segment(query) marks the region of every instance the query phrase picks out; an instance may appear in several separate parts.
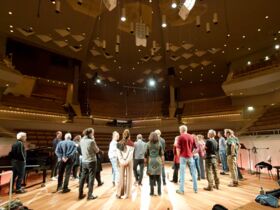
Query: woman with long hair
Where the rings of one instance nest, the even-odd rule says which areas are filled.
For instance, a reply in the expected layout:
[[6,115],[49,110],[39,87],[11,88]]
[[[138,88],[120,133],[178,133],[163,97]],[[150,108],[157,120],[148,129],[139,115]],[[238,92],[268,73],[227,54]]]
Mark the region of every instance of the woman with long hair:
[[170,181],[176,183],[178,182],[178,173],[180,164],[180,160],[179,160],[180,158],[176,151],[177,151],[177,146],[178,148],[177,144],[179,136],[176,136],[174,141],[173,150],[174,157],[173,160],[174,164],[173,162],[174,165],[173,166],[174,171],[173,174],[173,179]]
[[122,139],[117,145],[117,153],[119,165],[120,165],[119,170],[119,182],[117,188],[117,195],[116,193],[117,198],[121,198],[123,195],[123,198],[129,198],[131,195],[132,182],[133,172],[133,160],[134,144],[131,140],[130,137],[130,133],[128,129],[125,129],[122,135]]
[[161,195],[161,178],[160,178],[162,167],[164,163],[164,154],[162,146],[159,141],[159,138],[156,132],[151,132],[149,136],[149,142],[147,143],[147,147],[145,157],[145,161],[147,164],[147,174],[149,175],[150,179],[150,195],[153,196],[154,194],[154,187],[156,181],[157,183],[158,191],[158,195]]

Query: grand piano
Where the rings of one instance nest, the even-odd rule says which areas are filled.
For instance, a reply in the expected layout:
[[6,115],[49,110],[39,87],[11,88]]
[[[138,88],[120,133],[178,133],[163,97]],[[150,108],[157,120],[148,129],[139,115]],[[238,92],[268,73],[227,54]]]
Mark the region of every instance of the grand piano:
[[[46,178],[47,174],[47,170],[51,169],[52,157],[52,148],[50,147],[38,147],[40,148],[30,149],[26,150],[27,155],[26,158],[26,166],[25,177],[23,182],[23,186],[24,185],[28,187],[32,187],[28,185],[27,184],[28,175],[32,172],[34,172],[39,173],[40,171],[44,172],[42,174],[42,182],[36,184],[34,185],[41,184],[41,186],[45,186]],[[0,158],[0,172],[2,171],[11,170],[11,161],[8,155]]]

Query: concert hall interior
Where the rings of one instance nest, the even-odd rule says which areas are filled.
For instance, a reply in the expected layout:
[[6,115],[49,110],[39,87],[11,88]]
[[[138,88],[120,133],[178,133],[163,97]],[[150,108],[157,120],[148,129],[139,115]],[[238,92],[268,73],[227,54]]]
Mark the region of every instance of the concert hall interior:
[[280,6],[279,0],[116,0],[1,0],[0,8],[0,209],[59,209],[63,210],[88,209],[194,210],[219,209],[268,209],[279,206],[280,188]]

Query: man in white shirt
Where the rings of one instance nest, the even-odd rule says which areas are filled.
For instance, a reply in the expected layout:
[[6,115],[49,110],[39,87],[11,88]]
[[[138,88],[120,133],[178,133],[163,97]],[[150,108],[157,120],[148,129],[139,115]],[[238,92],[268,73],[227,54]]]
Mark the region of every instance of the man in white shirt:
[[116,131],[114,131],[112,135],[112,139],[110,143],[109,148],[108,155],[112,166],[113,180],[113,185],[114,187],[117,181],[118,183],[119,177],[119,173],[117,163],[117,143],[119,139],[119,133]]

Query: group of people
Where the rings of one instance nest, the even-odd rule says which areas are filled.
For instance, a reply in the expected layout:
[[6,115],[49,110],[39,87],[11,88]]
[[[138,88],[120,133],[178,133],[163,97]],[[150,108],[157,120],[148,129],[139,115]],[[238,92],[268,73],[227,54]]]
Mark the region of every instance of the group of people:
[[[177,183],[179,180],[179,188],[176,192],[184,195],[186,169],[187,165],[189,167],[193,185],[193,189],[196,194],[198,190],[197,181],[205,178],[205,170],[208,186],[203,189],[211,192],[214,188],[219,189],[218,162],[218,154],[222,164],[222,175],[230,173],[232,181],[229,185],[233,187],[238,186],[238,180],[237,157],[239,146],[239,141],[232,130],[226,128],[224,131],[225,138],[223,137],[222,132],[218,132],[219,141],[215,139],[216,135],[216,131],[212,129],[208,131],[208,137],[205,142],[203,135],[194,135],[188,133],[188,129],[186,125],[179,126],[180,135],[175,138],[173,150],[174,156],[174,161],[173,168],[174,170],[172,182]],[[131,195],[131,191],[133,183],[133,175],[135,180],[134,184],[141,186],[144,174],[145,164],[147,167],[146,173],[149,177],[150,195],[155,195],[154,187],[157,186],[157,195],[161,195],[161,184],[166,185],[166,179],[164,163],[165,141],[161,136],[161,130],[156,130],[151,132],[148,138],[148,142],[145,142],[141,134],[138,134],[135,142],[132,142],[129,129],[124,129],[121,139],[118,132],[114,131],[112,135],[112,139],[109,146],[108,156],[112,166],[112,183],[116,188],[116,198],[129,198]],[[96,179],[99,186],[103,185],[100,174],[102,167],[102,156],[104,152],[100,150],[95,140],[93,128],[88,128],[83,131],[82,136],[78,135],[72,140],[71,133],[66,133],[62,141],[62,131],[56,132],[56,137],[53,141],[53,146],[56,157],[51,175],[53,180],[57,180],[57,191],[64,193],[71,192],[68,187],[70,176],[72,170],[73,178],[79,180],[79,200],[87,196],[84,193],[84,185],[86,181],[88,185],[88,192],[87,199],[92,200],[98,198],[93,193],[94,180]],[[20,132],[17,136],[17,141],[12,147],[11,156],[14,175],[14,181],[17,177],[16,188],[16,192],[21,194],[25,192],[21,185],[25,167],[26,155],[24,144],[26,140],[26,133]],[[80,174],[77,173],[80,166]]]

